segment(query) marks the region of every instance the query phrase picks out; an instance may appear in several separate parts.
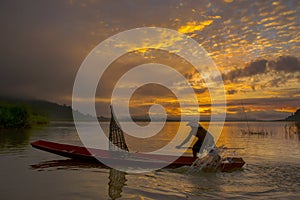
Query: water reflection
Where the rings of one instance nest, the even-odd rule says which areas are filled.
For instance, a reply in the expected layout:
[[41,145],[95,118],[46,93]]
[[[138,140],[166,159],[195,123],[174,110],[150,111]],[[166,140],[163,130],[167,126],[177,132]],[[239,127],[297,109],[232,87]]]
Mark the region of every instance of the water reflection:
[[37,164],[35,164],[31,165],[31,168],[34,169],[41,171],[48,169],[54,168],[55,169],[75,169],[94,168],[107,169],[109,168],[100,163],[88,162],[84,162],[76,160],[70,159],[65,159],[63,160],[58,160],[44,161]]
[[115,169],[110,169],[109,178],[109,192],[108,190],[109,197],[113,200],[114,200],[121,197],[122,190],[125,184],[126,180],[125,176],[125,172],[120,171]]
[[[277,195],[283,197],[291,192],[296,192],[299,181],[299,136],[300,124],[292,122],[250,122],[249,125],[253,130],[266,130],[273,133],[266,136],[252,135],[243,135],[240,130],[245,128],[245,123],[235,122],[227,122],[219,140],[220,144],[223,144],[228,147],[244,147],[245,149],[237,152],[241,157],[245,158],[246,164],[243,170],[230,173],[206,173],[186,174],[187,168],[183,168],[162,170],[146,174],[127,174],[114,170],[109,169],[105,166],[98,163],[85,163],[69,159],[53,160],[52,155],[36,153],[37,158],[29,163],[45,160],[49,160],[30,166],[37,171],[53,171],[50,173],[42,173],[41,178],[43,179],[48,176],[57,180],[61,180],[62,184],[57,184],[56,187],[65,188],[72,196],[73,188],[70,192],[64,184],[65,180],[76,183],[79,191],[82,188],[89,188],[90,199],[159,199],[185,199],[191,197],[191,199],[217,199],[248,196],[257,197],[257,195],[265,194],[265,196]],[[74,127],[64,128],[59,128],[55,127],[34,135],[41,139],[60,141],[67,143],[72,140],[75,134]],[[287,130],[291,130],[289,135],[285,133],[285,125],[287,125]],[[28,151],[30,157],[34,156],[31,151]],[[173,122],[166,125],[173,126]]]
[[300,136],[300,122],[297,122],[293,123],[289,123],[284,126],[285,132],[285,139],[294,139],[300,141],[299,138],[300,138],[299,134]]
[[20,149],[25,147],[28,145],[29,141],[32,131],[32,129],[0,129],[0,152],[11,148],[18,149]]
[[[100,163],[96,163],[92,162],[91,163],[83,162],[71,159],[68,159],[64,160],[55,160],[40,162],[41,163],[31,165],[31,168],[39,171],[48,170],[55,169],[53,170],[64,169],[69,169],[67,170],[74,169],[94,168],[101,169],[108,169],[108,167]],[[109,172],[108,193],[109,197],[113,200],[120,198],[122,196],[122,192],[123,188],[124,187],[127,180],[125,176],[126,176],[126,173],[115,169],[110,169],[109,167]]]
[[299,136],[300,132],[300,122],[296,122],[298,123],[295,123],[296,128],[297,126],[297,132]]

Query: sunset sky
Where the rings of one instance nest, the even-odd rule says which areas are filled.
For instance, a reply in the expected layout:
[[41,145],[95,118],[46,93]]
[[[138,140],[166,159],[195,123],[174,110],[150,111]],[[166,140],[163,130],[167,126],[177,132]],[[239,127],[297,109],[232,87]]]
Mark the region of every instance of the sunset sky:
[[[3,0],[0,7],[1,40],[0,79],[0,96],[27,97],[47,100],[70,105],[72,98],[72,89],[76,74],[83,60],[93,48],[108,37],[126,30],[141,27],[160,27],[172,29],[188,35],[202,45],[212,58],[222,75],[225,84],[227,103],[227,114],[229,118],[239,118],[244,117],[242,103],[247,113],[249,118],[262,119],[280,119],[286,117],[300,107],[300,2],[296,0],[281,0],[277,1],[259,0],[248,1],[244,0],[107,0],[75,0],[47,1],[29,0],[25,1]],[[144,63],[155,62],[171,66],[179,71],[187,78],[194,88],[200,103],[200,112],[208,116],[210,112],[210,105],[209,94],[201,78],[185,60],[169,53],[151,49],[138,52],[129,53],[117,59],[101,79],[97,92],[97,110],[101,115],[108,116],[107,108],[114,85],[123,74],[133,67]],[[178,116],[177,103],[172,92],[157,85],[141,87],[132,98],[132,111],[135,115],[143,116],[149,103],[157,103],[162,102],[172,116]]]

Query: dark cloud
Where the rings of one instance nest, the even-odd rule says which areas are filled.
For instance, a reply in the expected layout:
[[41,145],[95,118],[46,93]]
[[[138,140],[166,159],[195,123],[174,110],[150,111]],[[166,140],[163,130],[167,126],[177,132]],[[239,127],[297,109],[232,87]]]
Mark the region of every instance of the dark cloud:
[[[225,74],[223,74],[223,80],[227,81],[236,82],[239,80],[237,79],[243,78],[252,77],[256,75],[269,73],[276,72],[284,72],[284,74],[280,74],[276,73],[272,80],[266,85],[271,86],[278,86],[281,84],[287,82],[285,81],[294,77],[298,78],[299,80],[299,75],[292,74],[288,74],[286,73],[291,73],[300,72],[300,62],[298,58],[297,57],[289,56],[279,56],[278,58],[274,60],[270,60],[262,59],[253,61],[247,64],[244,68],[240,69],[236,69],[229,72]],[[255,86],[251,86],[253,90],[255,90]],[[259,81],[257,78],[254,80]],[[262,88],[265,85],[261,85]]]
[[200,88],[198,89],[194,88],[195,93],[197,94],[201,94],[205,93],[208,89],[209,88]]
[[[244,106],[250,108],[255,108],[259,107],[264,108],[262,107],[276,108],[281,107],[279,108],[285,107],[294,109],[298,108],[299,103],[300,101],[300,97],[296,97],[292,98],[288,97],[272,97],[268,98],[249,98],[241,100],[239,99],[231,100],[227,100],[226,104],[228,108],[235,107],[240,107]],[[199,106],[206,107],[211,107],[211,104],[202,104]],[[217,104],[217,103],[213,105],[216,106],[225,106],[222,104]],[[294,91],[291,91],[298,95],[300,94],[298,90],[298,92]],[[290,90],[286,92],[290,93]]]
[[246,69],[244,71],[245,75],[248,76],[254,75],[257,74],[264,73],[266,69],[266,66],[267,60],[263,59],[262,60],[258,60],[254,61],[247,65]]
[[136,95],[137,99],[139,97],[156,98],[162,97],[163,98],[174,98],[176,97],[173,92],[169,89],[161,85],[153,83],[149,84],[144,85],[136,90],[135,93],[132,98]]
[[233,70],[228,73],[223,75],[223,79],[233,81],[240,78],[248,77],[263,73],[265,72],[267,67],[266,65],[268,61],[264,59],[260,59],[262,60],[256,60],[247,64],[245,68]]
[[231,90],[227,90],[227,94],[232,95],[237,93],[239,91],[232,89]]
[[287,73],[300,72],[300,62],[298,58],[291,56],[281,56],[276,59],[277,60],[269,61],[268,64],[268,68],[271,70],[286,72]]
[[232,113],[232,112],[236,113],[241,111],[242,109],[242,107],[228,107],[227,110],[228,113]]

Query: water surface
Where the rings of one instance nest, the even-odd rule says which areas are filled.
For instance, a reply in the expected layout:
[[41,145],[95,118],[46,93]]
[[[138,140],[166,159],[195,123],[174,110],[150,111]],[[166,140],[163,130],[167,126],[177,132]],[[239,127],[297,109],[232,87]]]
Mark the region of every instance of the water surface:
[[[6,200],[17,199],[73,199],[180,199],[277,199],[300,199],[300,148],[298,127],[292,123],[280,122],[251,122],[248,129],[247,124],[240,122],[227,122],[224,127],[222,135],[218,142],[219,146],[223,144],[229,147],[245,148],[237,151],[247,163],[243,170],[230,173],[187,173],[189,166],[176,169],[167,169],[141,174],[127,174],[114,170],[107,169],[95,164],[85,164],[69,160],[59,156],[33,149],[28,143],[41,139],[70,144],[81,144],[73,123],[55,122],[46,127],[27,130],[0,130],[0,175],[1,179],[0,186],[0,199]],[[140,149],[139,145],[146,149],[154,145],[158,147],[165,143],[166,138],[171,137],[171,133],[176,126],[176,122],[168,122],[164,129],[166,137],[160,137],[162,141],[146,141],[136,144],[131,138],[127,138],[129,147]],[[267,134],[258,135],[242,134],[242,130],[250,129],[261,133],[263,129]]]

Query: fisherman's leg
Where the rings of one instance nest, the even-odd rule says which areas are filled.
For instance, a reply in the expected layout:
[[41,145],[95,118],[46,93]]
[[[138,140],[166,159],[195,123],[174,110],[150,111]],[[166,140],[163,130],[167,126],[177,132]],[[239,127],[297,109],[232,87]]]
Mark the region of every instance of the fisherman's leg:
[[198,150],[194,149],[193,150],[193,157],[196,158],[197,156]]
[[202,141],[198,139],[195,144],[194,144],[192,149],[193,151],[193,156],[196,157],[197,157],[197,152],[198,154],[201,148],[202,142]]

